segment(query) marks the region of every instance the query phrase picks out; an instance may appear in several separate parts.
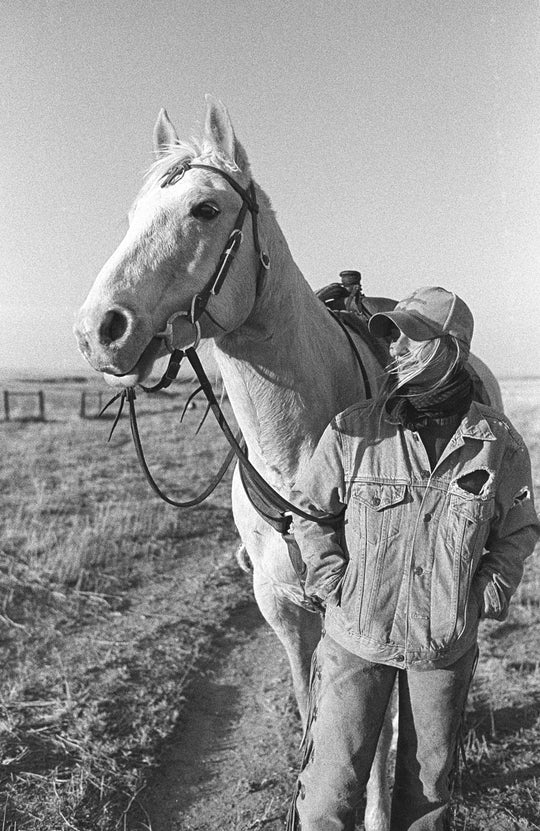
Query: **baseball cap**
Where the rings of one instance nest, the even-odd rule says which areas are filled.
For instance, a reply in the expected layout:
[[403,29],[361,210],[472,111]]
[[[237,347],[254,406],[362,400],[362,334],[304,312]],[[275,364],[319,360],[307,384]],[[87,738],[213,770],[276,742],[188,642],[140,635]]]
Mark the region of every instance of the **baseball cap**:
[[466,303],[454,293],[439,287],[423,287],[416,290],[409,296],[398,303],[392,311],[374,314],[369,321],[369,331],[376,337],[384,337],[389,335],[393,324],[410,338],[417,341],[430,340],[446,335],[451,335],[457,338],[468,350],[472,339],[474,324],[472,313]]

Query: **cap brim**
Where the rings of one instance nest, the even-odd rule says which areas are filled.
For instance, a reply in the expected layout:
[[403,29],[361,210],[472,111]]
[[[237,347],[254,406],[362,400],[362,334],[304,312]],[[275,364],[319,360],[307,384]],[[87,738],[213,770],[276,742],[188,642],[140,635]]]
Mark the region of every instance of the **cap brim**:
[[368,324],[371,334],[377,337],[386,337],[391,333],[392,326],[396,326],[408,337],[416,341],[430,340],[434,338],[439,337],[442,333],[431,324],[421,318],[406,311],[393,311],[386,313],[377,313],[371,317]]

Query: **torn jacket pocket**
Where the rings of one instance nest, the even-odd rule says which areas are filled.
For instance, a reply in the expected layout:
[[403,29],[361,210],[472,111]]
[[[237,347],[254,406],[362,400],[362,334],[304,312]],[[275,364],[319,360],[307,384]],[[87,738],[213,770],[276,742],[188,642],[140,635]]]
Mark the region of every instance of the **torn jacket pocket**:
[[476,496],[480,495],[486,484],[490,478],[490,473],[485,469],[478,469],[465,474],[457,479],[455,483],[465,492]]

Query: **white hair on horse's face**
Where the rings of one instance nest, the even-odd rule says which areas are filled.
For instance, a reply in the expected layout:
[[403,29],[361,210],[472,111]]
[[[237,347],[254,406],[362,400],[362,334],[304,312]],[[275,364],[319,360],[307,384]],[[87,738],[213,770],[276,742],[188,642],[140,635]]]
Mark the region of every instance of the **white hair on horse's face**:
[[183,141],[168,145],[162,155],[154,161],[146,173],[144,183],[137,197],[135,204],[160,182],[171,167],[195,161],[217,167],[233,174],[250,173],[245,171],[241,171],[237,164],[218,151],[207,138],[194,138],[189,141]]

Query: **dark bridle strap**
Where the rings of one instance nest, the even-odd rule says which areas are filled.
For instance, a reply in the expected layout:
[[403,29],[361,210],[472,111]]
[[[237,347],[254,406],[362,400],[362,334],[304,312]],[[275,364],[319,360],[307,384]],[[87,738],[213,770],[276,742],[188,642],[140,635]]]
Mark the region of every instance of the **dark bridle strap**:
[[176,184],[184,175],[189,169],[202,169],[211,171],[217,173],[224,178],[248,205],[249,209],[252,213],[258,213],[259,209],[255,197],[254,189],[251,181],[249,189],[245,189],[229,174],[225,171],[217,167],[205,164],[193,163],[189,161],[185,161],[170,168],[164,175],[161,180],[161,188],[163,188]]
[[209,405],[223,433],[230,445],[240,464],[248,473],[250,479],[265,497],[270,502],[280,511],[286,513],[292,513],[304,519],[323,525],[337,526],[342,523],[343,512],[338,515],[328,513],[317,515],[306,512],[287,500],[266,481],[249,460],[246,452],[234,435],[215,396],[210,382],[203,368],[195,349],[191,347],[186,350],[185,354],[194,370]]
[[259,288],[263,271],[269,268],[269,256],[261,250],[258,231],[257,216],[259,212],[254,184],[251,180],[247,189],[238,184],[234,178],[227,172],[215,166],[199,163],[192,163],[187,160],[169,168],[161,179],[161,188],[172,186],[182,179],[186,172],[192,169],[202,169],[216,173],[226,180],[229,184],[242,199],[242,204],[224,250],[212,276],[202,290],[193,298],[190,315],[192,323],[196,323],[205,310],[211,296],[219,294],[242,240],[242,229],[247,212],[251,212],[254,247],[259,259],[260,265],[257,276],[257,290]]
[[166,371],[160,380],[154,385],[150,387],[140,385],[144,392],[149,393],[155,393],[170,386],[177,376],[184,356],[184,352],[178,349],[174,349],[170,356]]
[[192,304],[191,315],[191,319],[192,323],[196,323],[205,309],[209,300],[212,295],[217,295],[221,289],[230,269],[242,240],[242,229],[244,221],[248,208],[246,202],[243,202],[237,217],[233,228],[229,236],[227,244],[221,256],[213,275],[201,291],[195,297]]
[[147,464],[139,432],[135,406],[136,393],[133,388],[129,388],[123,393],[127,399],[129,408],[130,426],[138,460],[145,476],[152,490],[165,502],[174,507],[183,508],[190,508],[199,505],[209,497],[222,480],[235,454],[234,448],[230,449],[216,474],[208,486],[199,494],[191,499],[179,501],[167,496],[157,484],[152,475]]

